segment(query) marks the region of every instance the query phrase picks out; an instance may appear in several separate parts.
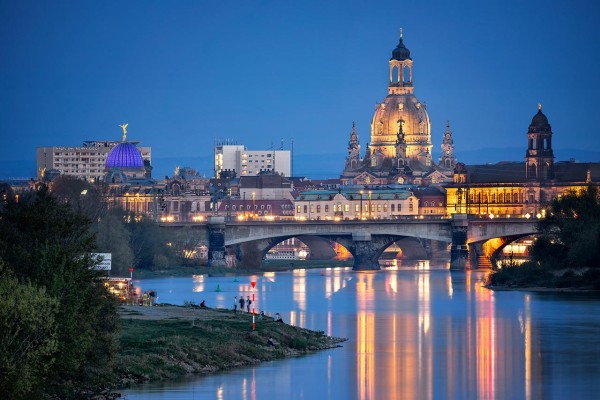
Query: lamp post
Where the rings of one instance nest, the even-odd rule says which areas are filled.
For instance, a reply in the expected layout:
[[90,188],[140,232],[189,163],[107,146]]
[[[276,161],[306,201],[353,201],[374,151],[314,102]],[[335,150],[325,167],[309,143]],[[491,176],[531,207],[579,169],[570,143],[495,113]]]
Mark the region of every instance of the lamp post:
[[360,195],[360,210],[359,219],[362,220],[363,216],[363,195],[364,191],[362,190],[359,191]]
[[255,192],[252,192],[252,215],[253,219],[255,218],[256,214],[255,198],[256,194]]
[[368,192],[369,205],[368,203],[369,209],[369,219],[372,219],[372,207],[371,202],[372,196],[372,192],[370,189]]

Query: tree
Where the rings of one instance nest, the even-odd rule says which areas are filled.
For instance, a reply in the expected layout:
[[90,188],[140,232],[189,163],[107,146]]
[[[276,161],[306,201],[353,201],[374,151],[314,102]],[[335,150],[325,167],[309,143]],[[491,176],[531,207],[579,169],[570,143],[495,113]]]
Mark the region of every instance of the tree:
[[0,392],[8,398],[17,399],[28,398],[34,389],[39,387],[48,371],[58,346],[56,338],[57,325],[56,316],[58,308],[58,301],[47,294],[44,288],[37,287],[29,283],[21,283],[0,263],[0,332],[0,379]]
[[58,304],[55,315],[56,327],[56,349],[46,371],[38,370],[37,382],[44,382],[30,391],[66,399],[82,397],[82,393],[94,392],[112,380],[113,363],[116,353],[116,337],[117,327],[116,300],[112,298],[99,278],[99,272],[92,268],[95,262],[90,255],[96,250],[90,220],[66,203],[57,201],[44,186],[39,190],[22,196],[19,202],[10,199],[0,212],[0,255],[15,278],[22,284],[29,284],[44,291],[33,292],[28,289],[18,289],[30,293],[31,303],[45,295],[49,298],[43,301],[51,308],[54,300]]
[[176,255],[181,263],[184,265],[188,265],[193,263],[193,259],[195,256],[195,249],[206,241],[205,235],[199,230],[189,227],[185,227],[173,232],[168,236]]
[[547,217],[540,220],[538,227],[539,236],[532,248],[532,259],[548,266],[553,266],[557,268],[572,267],[600,267],[600,194],[598,188],[591,185],[579,193],[571,192],[553,201],[547,213]]
[[137,268],[157,269],[164,268],[168,263],[169,258],[172,258],[173,251],[167,245],[168,241],[164,231],[150,219],[146,217],[130,219],[131,222],[127,225],[131,235],[131,246],[134,257],[134,266]]
[[134,265],[134,255],[132,251],[130,243],[131,239],[131,233],[127,230],[124,220],[126,216],[122,210],[118,209],[113,209],[100,218],[93,228],[96,234],[96,242],[99,252],[112,253],[112,274],[124,276],[128,274],[128,269]]

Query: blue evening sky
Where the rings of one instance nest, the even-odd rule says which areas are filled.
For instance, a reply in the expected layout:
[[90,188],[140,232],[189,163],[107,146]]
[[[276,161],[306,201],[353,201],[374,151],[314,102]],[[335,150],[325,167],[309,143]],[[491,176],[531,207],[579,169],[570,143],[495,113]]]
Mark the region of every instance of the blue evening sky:
[[55,145],[80,145],[83,140],[120,140],[120,123],[129,122],[128,138],[152,147],[158,177],[170,173],[176,164],[189,165],[210,175],[213,139],[234,139],[252,149],[278,148],[283,137],[287,149],[293,136],[296,174],[322,172],[332,177],[340,174],[352,121],[356,121],[361,145],[369,141],[369,127],[375,105],[387,95],[388,61],[398,40],[400,26],[414,61],[415,95],[427,104],[432,124],[434,155],[439,152],[446,119],[450,119],[458,158],[470,162],[524,160],[527,127],[540,101],[554,131],[553,146],[558,159],[578,157],[600,162],[600,116],[598,96],[600,89],[600,4],[596,0],[582,1],[324,1],[29,1],[1,0],[0,9],[0,177],[35,175],[35,147]]

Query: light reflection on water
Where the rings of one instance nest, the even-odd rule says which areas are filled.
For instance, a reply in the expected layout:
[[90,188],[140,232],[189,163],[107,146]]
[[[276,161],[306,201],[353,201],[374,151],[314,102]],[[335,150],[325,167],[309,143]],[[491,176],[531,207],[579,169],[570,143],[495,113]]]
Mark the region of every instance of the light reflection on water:
[[492,292],[482,287],[485,272],[448,271],[443,265],[429,270],[422,268],[424,263],[377,272],[357,273],[348,268],[307,270],[246,276],[147,279],[137,283],[143,290],[156,289],[159,295],[159,302],[181,304],[187,300],[198,302],[204,299],[210,307],[232,308],[234,296],[251,295],[251,280],[257,281],[255,307],[272,315],[279,311],[286,322],[350,339],[341,348],[324,351],[313,355],[173,382],[144,385],[125,392],[129,399],[311,399],[499,399],[594,398],[600,389],[600,324],[599,299],[597,295],[511,292]]

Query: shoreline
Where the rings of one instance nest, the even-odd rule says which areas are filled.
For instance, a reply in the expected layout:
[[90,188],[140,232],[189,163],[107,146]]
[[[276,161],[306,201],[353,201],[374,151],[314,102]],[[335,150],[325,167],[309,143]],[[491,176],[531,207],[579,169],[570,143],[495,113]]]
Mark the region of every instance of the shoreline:
[[599,293],[600,295],[600,290],[591,288],[579,288],[575,287],[555,288],[544,287],[534,286],[530,287],[514,286],[506,286],[484,285],[485,288],[496,291],[526,291],[544,293],[544,292],[551,293]]
[[186,307],[169,305],[159,305],[150,307],[138,306],[120,306],[119,313],[121,325],[120,350],[116,368],[118,379],[118,388],[123,389],[133,385],[147,382],[181,378],[194,375],[199,376],[235,368],[255,365],[262,362],[310,354],[322,350],[341,347],[340,343],[348,339],[328,336],[321,331],[314,331],[278,322],[269,317],[264,317],[260,321],[256,315],[256,330],[251,329],[252,314],[223,309]]
[[267,272],[278,272],[291,271],[297,269],[339,268],[340,267],[352,267],[352,261],[300,261],[296,260],[283,262],[278,260],[276,261],[268,261],[262,264],[260,268],[224,267],[219,267],[197,266],[192,267],[186,266],[177,267],[170,269],[154,271],[140,269],[135,271],[133,275],[134,279],[148,279],[168,277],[189,277],[195,275],[222,275],[226,276],[231,275],[237,275],[241,276]]

